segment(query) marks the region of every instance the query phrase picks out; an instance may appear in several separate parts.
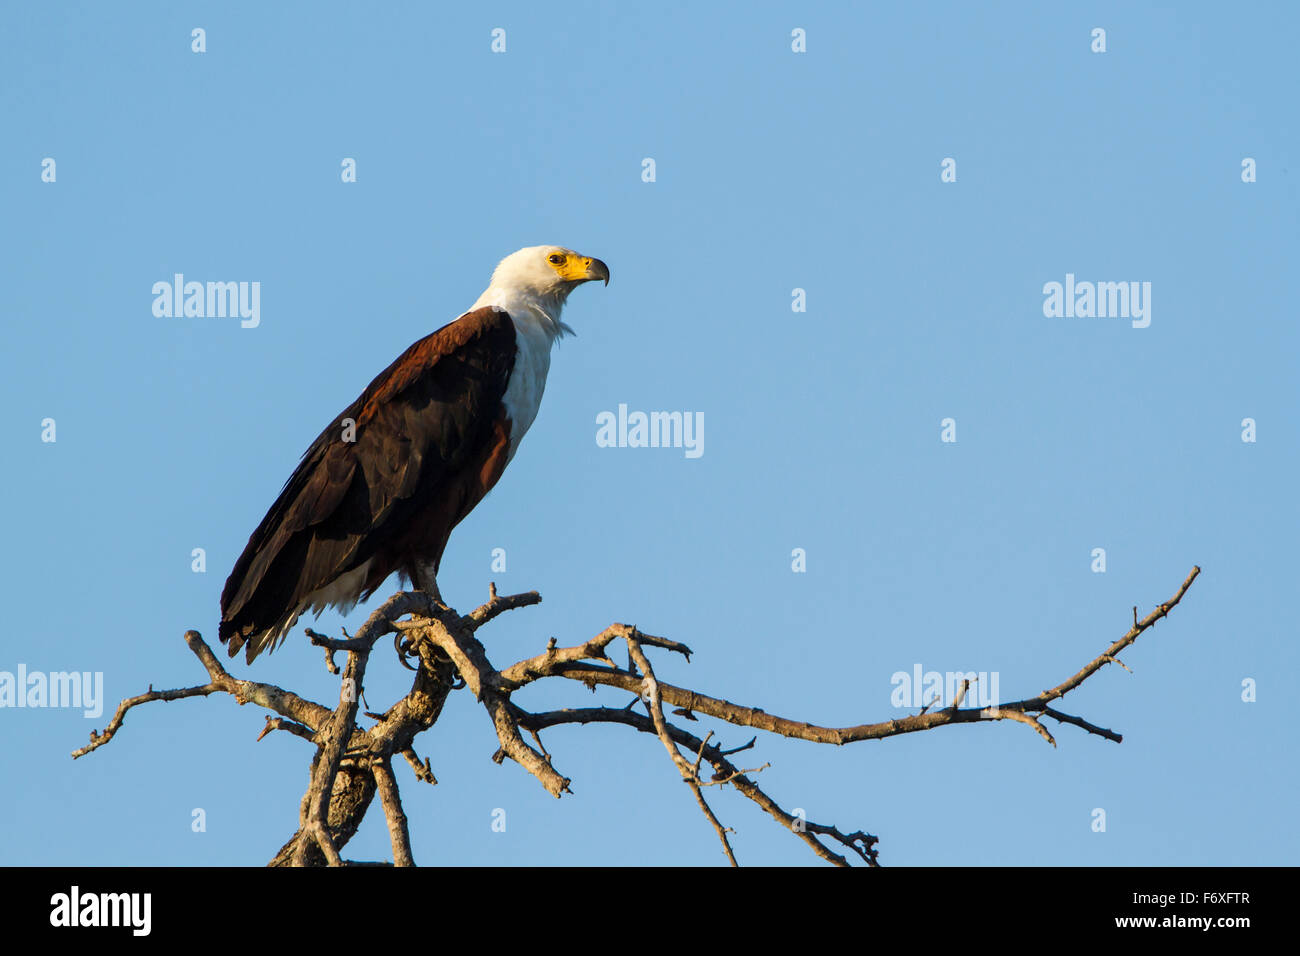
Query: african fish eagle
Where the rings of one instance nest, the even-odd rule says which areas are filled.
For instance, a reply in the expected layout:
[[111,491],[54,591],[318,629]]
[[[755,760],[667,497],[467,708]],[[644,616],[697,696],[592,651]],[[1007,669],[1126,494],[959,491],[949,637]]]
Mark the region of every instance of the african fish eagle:
[[572,330],[559,319],[568,294],[579,284],[596,279],[609,283],[606,263],[555,245],[521,249],[500,261],[489,285],[467,313],[413,344],[386,369],[312,443],[238,559],[222,593],[219,635],[232,657],[243,646],[248,661],[282,641],[301,613],[333,606],[345,613],[370,596],[394,571],[440,601],[436,577],[450,533],[497,482],[539,410],[554,341]]

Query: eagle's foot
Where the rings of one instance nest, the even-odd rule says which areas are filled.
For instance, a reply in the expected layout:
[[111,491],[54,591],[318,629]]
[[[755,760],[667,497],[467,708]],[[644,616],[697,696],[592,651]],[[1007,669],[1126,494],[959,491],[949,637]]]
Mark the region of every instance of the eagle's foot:
[[417,667],[408,662],[408,658],[418,658],[418,653],[415,648],[415,642],[405,635],[400,629],[394,632],[394,647],[401,665],[410,671],[418,671]]

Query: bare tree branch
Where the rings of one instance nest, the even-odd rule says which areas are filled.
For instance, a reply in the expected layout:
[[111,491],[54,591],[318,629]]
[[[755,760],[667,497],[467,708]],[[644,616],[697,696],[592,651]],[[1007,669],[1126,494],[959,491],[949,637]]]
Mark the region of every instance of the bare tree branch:
[[[693,792],[702,811],[717,832],[725,854],[733,867],[739,866],[727,836],[728,829],[721,824],[703,796],[698,777],[699,758],[694,765],[688,763],[678,750],[676,745],[669,733],[663,713],[657,684],[652,666],[641,648],[636,631],[632,628],[623,635],[630,654],[644,675],[642,700],[649,698],[648,707],[657,734],[685,781]],[[701,760],[708,740],[704,740],[698,750]]]
[[[940,726],[983,721],[1012,720],[1021,722],[1024,715],[1045,711],[1047,705],[1075,688],[1104,665],[1117,659],[1117,655],[1177,605],[1200,572],[1200,567],[1195,567],[1173,598],[1160,605],[1122,637],[1068,680],[1034,697],[987,708],[946,709],[886,721],[839,728],[821,726],[782,717],[662,682],[658,684],[664,701],[696,713],[703,713],[736,725],[750,727],[783,736],[836,745],[930,730]],[[638,693],[640,676],[618,668],[574,662],[557,661],[554,665],[542,665],[543,676],[558,675],[592,686],[599,684]]]
[[415,865],[411,851],[407,819],[401,804],[396,781],[393,776],[387,757],[377,757],[372,763],[372,768],[387,821],[394,855],[395,865],[399,867],[411,867]]
[[[703,753],[717,773],[728,778],[728,782],[805,843],[820,857],[839,866],[849,866],[848,860],[830,850],[812,834],[819,833],[840,841],[869,865],[877,866],[876,837],[857,831],[846,836],[833,827],[812,823],[784,810],[741,771],[726,759],[726,751],[708,746],[706,742],[675,726],[668,725],[667,730],[674,742]],[[595,707],[530,714],[518,711],[520,726],[538,730],[563,724],[610,723],[623,724],[644,733],[659,735],[652,719],[625,708]]]
[[[419,592],[396,593],[372,613],[355,635],[336,639],[308,630],[311,641],[324,649],[332,673],[339,674],[331,655],[346,652],[338,703],[331,709],[276,686],[232,678],[196,631],[186,631],[185,640],[208,674],[206,685],[148,692],[122,701],[106,729],[72,754],[79,758],[113,740],[131,709],[145,703],[225,693],[269,711],[258,739],[278,729],[315,744],[308,786],[301,803],[299,829],[271,860],[271,865],[346,865],[339,851],[355,833],[377,792],[387,820],[396,866],[413,865],[408,824],[391,764],[394,753],[405,757],[420,781],[437,783],[427,759],[421,763],[414,750],[415,738],[437,722],[450,692],[466,686],[483,706],[498,737],[497,763],[509,756],[557,797],[569,791],[570,780],[555,771],[540,736],[542,730],[564,724],[615,723],[658,737],[718,836],[729,862],[736,864],[730,836],[702,794],[705,787],[735,788],[826,861],[846,867],[851,856],[871,866],[879,865],[876,836],[805,820],[801,811],[787,811],[757,786],[752,776],[770,765],[740,770],[728,758],[755,746],[756,738],[727,750],[715,744],[713,730],[699,738],[666,719],[664,703],[677,707],[673,714],[694,722],[699,715],[792,738],[837,745],[929,730],[953,724],[1007,720],[1025,724],[1051,744],[1057,743],[1038,718],[1044,716],[1118,743],[1122,735],[1051,706],[1111,662],[1124,667],[1118,655],[1177,606],[1201,570],[1195,566],[1176,594],[1139,620],[1135,609],[1133,627],[1071,677],[1033,697],[991,707],[962,707],[971,684],[964,680],[947,708],[940,700],[907,717],[839,729],[778,716],[660,681],[647,652],[648,647],[691,657],[687,645],[646,634],[631,625],[614,624],[580,645],[560,648],[553,637],[543,653],[497,670],[474,632],[507,611],[540,603],[537,591],[502,597],[492,584],[487,601],[465,616]],[[400,661],[414,672],[411,689],[382,713],[366,713],[376,724],[365,729],[356,724],[369,657],[378,639],[393,633]],[[626,707],[598,707],[531,713],[512,702],[512,695],[548,677],[612,687],[634,695]],[[608,652],[614,641],[622,639],[628,650],[627,667],[618,666]],[[714,769],[711,779],[701,779],[700,768],[705,761]],[[523,731],[534,737],[537,750],[524,741]]]

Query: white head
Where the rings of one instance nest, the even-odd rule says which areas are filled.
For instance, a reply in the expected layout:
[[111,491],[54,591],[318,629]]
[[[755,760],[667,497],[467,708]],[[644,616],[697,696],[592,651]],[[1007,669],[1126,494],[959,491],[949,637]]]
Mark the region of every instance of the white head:
[[560,321],[560,313],[570,292],[582,283],[599,279],[608,284],[609,270],[605,263],[599,259],[582,255],[570,249],[552,245],[525,247],[503,258],[494,271],[488,288],[472,308],[495,305],[513,312],[530,311],[554,339],[572,330]]

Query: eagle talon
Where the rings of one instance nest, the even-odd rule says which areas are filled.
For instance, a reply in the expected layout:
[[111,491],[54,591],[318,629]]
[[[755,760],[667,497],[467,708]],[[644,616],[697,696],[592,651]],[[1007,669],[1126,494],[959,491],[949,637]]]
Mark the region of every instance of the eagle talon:
[[394,647],[399,659],[399,663],[408,670],[415,671],[418,669],[407,662],[407,658],[414,655],[410,642],[404,639],[402,632],[396,631],[394,637]]

